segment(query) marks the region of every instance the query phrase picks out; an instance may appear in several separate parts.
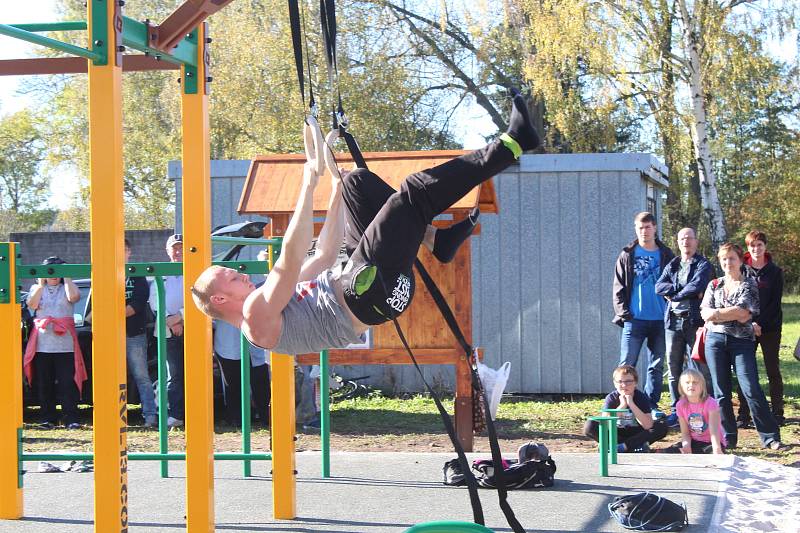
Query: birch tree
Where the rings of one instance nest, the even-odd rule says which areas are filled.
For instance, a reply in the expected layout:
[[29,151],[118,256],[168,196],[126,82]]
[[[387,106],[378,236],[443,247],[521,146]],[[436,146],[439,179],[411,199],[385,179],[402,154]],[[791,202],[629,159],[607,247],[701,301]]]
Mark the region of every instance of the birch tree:
[[703,82],[703,70],[700,54],[702,46],[702,29],[699,24],[697,12],[690,14],[685,0],[677,0],[683,24],[684,45],[687,57],[686,66],[689,76],[689,87],[692,104],[693,121],[691,129],[695,154],[695,159],[699,176],[702,206],[707,218],[714,250],[727,240],[727,230],[718,194],[712,156],[709,144],[706,107],[706,97]]

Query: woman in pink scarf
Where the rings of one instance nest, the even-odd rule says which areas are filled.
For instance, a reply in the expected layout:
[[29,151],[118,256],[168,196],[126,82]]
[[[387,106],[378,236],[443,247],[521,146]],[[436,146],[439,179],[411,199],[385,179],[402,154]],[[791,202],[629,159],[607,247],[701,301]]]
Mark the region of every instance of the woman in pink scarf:
[[[23,365],[26,378],[31,384],[35,370],[43,426],[52,428],[58,421],[56,394],[56,382],[62,408],[63,424],[70,429],[78,428],[78,402],[83,383],[87,377],[74,323],[73,312],[74,303],[80,299],[79,289],[70,278],[39,278],[28,293],[27,306],[35,312],[34,326],[27,344]],[[65,263],[59,257],[49,257],[42,262],[46,265]]]

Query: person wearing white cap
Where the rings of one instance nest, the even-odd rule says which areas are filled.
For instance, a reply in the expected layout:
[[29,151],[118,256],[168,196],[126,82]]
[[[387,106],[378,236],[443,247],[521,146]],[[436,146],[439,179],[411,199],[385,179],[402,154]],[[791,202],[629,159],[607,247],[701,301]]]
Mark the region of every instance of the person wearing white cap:
[[[184,309],[183,286],[183,276],[166,276],[164,282],[165,297],[167,364],[168,372],[167,392],[169,408],[168,424],[170,428],[184,426],[184,366],[183,317]],[[177,233],[170,236],[166,243],[166,252],[172,262],[182,262],[183,244],[182,234]],[[157,313],[157,297],[154,283],[150,291],[150,304],[153,311]]]

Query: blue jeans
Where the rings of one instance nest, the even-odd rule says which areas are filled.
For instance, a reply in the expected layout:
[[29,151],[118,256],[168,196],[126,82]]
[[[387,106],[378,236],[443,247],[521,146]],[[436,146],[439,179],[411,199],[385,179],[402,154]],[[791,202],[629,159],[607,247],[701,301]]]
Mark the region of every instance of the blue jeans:
[[127,365],[128,371],[136,385],[142,406],[142,414],[145,418],[151,416],[155,416],[157,412],[156,408],[154,391],[152,382],[149,375],[147,361],[147,336],[143,333],[132,337],[126,337],[126,343]]
[[706,381],[707,390],[711,390],[712,382],[710,373],[706,364],[692,360],[691,354],[698,326],[691,325],[690,320],[672,316],[670,320],[670,325],[665,331],[665,336],[668,358],[668,380],[673,412],[677,402],[680,398],[679,387],[679,378],[684,369],[684,361],[687,367],[701,372]]
[[167,393],[169,406],[168,411],[169,416],[180,420],[184,420],[184,349],[183,336],[173,336],[166,339],[168,376]]
[[722,422],[729,448],[736,447],[738,440],[737,428],[731,400],[732,390],[732,381],[731,366],[734,365],[738,381],[752,414],[753,421],[763,445],[767,445],[773,441],[780,441],[780,435],[777,423],[771,412],[763,391],[760,386],[755,355],[755,341],[748,339],[743,339],[720,333],[709,332],[706,338],[705,355],[713,380],[714,395],[720,406]]
[[647,375],[645,381],[644,392],[650,399],[652,408],[657,409],[661,394],[663,378],[663,365],[665,354],[665,337],[663,320],[645,320],[633,319],[624,323],[621,341],[621,353],[619,365],[627,364],[632,366],[636,366],[642,346],[647,340]]

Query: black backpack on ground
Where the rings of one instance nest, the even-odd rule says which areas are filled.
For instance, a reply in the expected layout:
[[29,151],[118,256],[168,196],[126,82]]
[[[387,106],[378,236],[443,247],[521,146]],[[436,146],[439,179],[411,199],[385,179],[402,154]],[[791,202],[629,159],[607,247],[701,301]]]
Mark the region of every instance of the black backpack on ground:
[[[522,462],[512,460],[508,462],[508,466],[504,468],[503,479],[508,490],[552,487],[554,483],[554,475],[556,471],[556,465],[551,457],[547,456],[544,460],[530,460]],[[472,469],[479,486],[486,488],[496,488],[496,482],[492,460],[479,460],[473,462]]]
[[[554,475],[556,471],[556,465],[544,446],[530,443],[520,448],[521,461],[509,460],[504,462],[504,470],[503,479],[508,490],[550,487],[554,485]],[[492,461],[488,459],[473,460],[472,472],[479,486],[486,488],[496,488],[496,482]],[[443,468],[444,484],[453,486],[457,486],[466,484],[458,458],[446,462]]]
[[688,524],[688,515],[684,505],[679,505],[667,499],[649,492],[644,492],[615,498],[608,506],[609,511],[614,518],[624,527],[631,530],[652,532],[671,531],[682,531]]

